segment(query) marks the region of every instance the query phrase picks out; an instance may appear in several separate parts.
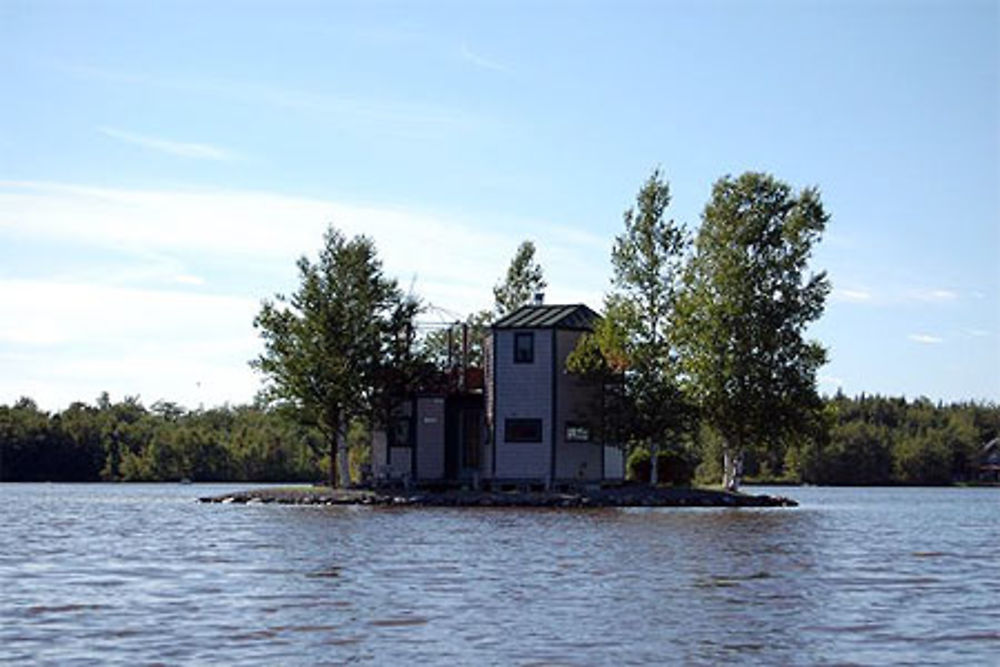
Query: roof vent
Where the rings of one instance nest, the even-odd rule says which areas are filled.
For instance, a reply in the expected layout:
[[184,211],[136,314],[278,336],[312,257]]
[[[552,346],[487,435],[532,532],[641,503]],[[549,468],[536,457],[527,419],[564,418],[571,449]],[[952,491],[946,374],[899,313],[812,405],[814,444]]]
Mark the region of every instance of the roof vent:
[[534,293],[533,300],[533,305],[540,306],[544,304],[544,292],[539,291]]

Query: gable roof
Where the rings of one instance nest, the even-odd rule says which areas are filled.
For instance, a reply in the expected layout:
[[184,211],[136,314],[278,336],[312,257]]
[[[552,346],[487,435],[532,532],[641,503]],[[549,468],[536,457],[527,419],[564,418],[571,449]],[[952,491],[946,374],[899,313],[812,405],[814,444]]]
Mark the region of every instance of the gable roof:
[[599,314],[583,304],[572,304],[568,305],[526,305],[521,307],[497,321],[491,326],[495,329],[506,329],[549,328],[579,330],[592,330],[594,321],[600,318]]

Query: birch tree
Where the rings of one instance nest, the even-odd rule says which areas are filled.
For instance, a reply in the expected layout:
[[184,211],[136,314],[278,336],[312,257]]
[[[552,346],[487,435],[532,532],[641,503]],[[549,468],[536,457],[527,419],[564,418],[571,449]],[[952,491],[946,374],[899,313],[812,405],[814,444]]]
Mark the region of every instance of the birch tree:
[[625,230],[615,239],[611,256],[613,270],[612,289],[606,304],[607,316],[618,322],[611,326],[622,332],[627,365],[625,373],[625,390],[633,409],[634,437],[649,444],[651,458],[651,483],[656,484],[658,479],[658,455],[662,446],[679,437],[687,425],[689,412],[678,382],[678,362],[671,338],[677,294],[681,284],[683,258],[689,241],[685,228],[666,215],[671,201],[669,185],[657,167],[637,193],[635,206],[627,210],[623,217]]
[[810,187],[795,194],[788,185],[766,174],[748,172],[736,178],[726,176],[715,183],[710,201],[705,207],[693,254],[686,269],[686,286],[678,305],[677,338],[680,343],[682,365],[703,417],[723,437],[723,484],[729,490],[737,490],[741,482],[744,455],[748,448],[778,445],[782,438],[804,428],[812,411],[821,405],[815,388],[816,371],[827,359],[822,345],[805,339],[806,328],[822,314],[830,285],[825,274],[809,271],[809,258],[828,221],[817,190]]
[[567,361],[567,368],[573,372],[607,381],[617,376],[621,379],[623,392],[616,404],[623,413],[623,433],[629,441],[648,445],[651,456],[651,483],[656,484],[658,479],[657,460],[661,447],[680,437],[688,427],[692,414],[679,386],[678,361],[671,338],[677,294],[681,286],[684,254],[689,242],[685,228],[666,215],[671,200],[669,186],[659,169],[655,169],[638,192],[635,205],[623,214],[624,230],[615,240],[611,255],[613,271],[612,288],[605,300],[605,317],[596,325],[594,335],[584,335]]

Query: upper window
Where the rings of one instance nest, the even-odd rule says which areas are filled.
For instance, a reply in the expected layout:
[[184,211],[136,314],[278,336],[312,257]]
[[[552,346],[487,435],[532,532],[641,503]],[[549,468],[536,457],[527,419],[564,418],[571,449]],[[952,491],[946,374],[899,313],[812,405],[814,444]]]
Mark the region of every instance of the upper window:
[[534,357],[534,334],[530,332],[522,332],[514,334],[514,363],[524,363],[528,364],[533,363]]

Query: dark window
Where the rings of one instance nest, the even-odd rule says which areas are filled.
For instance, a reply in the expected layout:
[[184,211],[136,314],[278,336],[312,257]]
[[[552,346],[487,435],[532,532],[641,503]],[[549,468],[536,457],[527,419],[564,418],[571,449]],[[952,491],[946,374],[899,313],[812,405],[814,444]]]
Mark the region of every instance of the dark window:
[[505,442],[542,442],[542,419],[505,419]]
[[390,446],[401,447],[412,445],[412,420],[408,417],[397,417],[392,420],[389,432],[389,442]]
[[515,333],[514,342],[514,363],[524,363],[528,364],[533,363],[534,351],[534,334],[529,332],[524,332],[520,333]]
[[591,441],[589,427],[585,424],[577,422],[566,422],[565,437],[566,442],[580,442],[585,443]]

